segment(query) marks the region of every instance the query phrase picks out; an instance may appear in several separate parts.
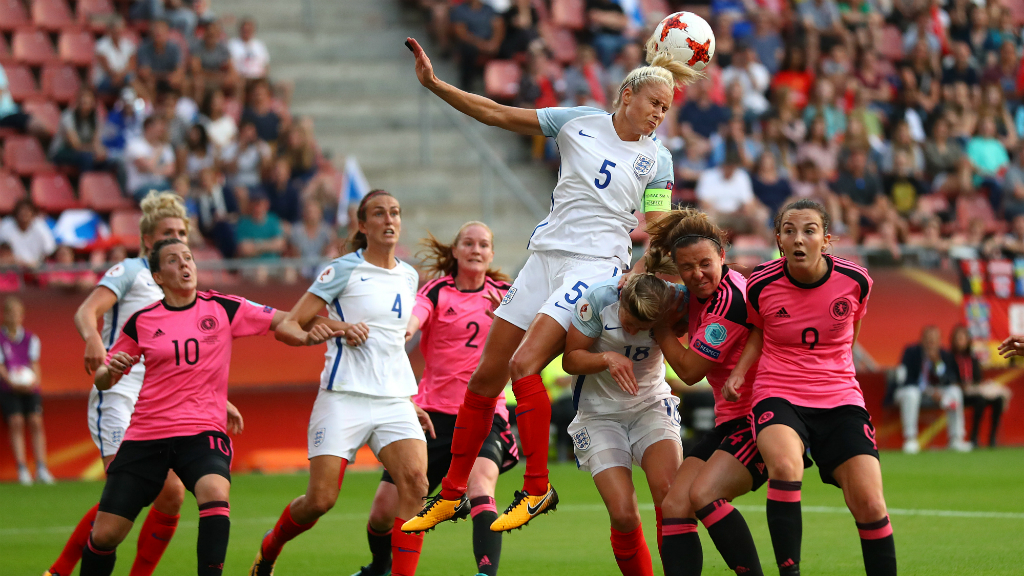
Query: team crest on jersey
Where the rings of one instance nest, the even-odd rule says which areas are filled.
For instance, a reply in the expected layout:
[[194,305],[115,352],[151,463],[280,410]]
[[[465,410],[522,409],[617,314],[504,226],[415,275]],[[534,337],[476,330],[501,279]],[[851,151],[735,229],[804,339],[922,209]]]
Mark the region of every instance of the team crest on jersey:
[[116,446],[118,446],[122,443],[124,432],[124,428],[118,428],[113,430],[111,434],[111,443]]
[[318,447],[322,444],[325,439],[325,428],[321,427],[315,431],[314,436],[314,447]]
[[334,266],[327,266],[319,275],[317,279],[317,283],[325,284],[329,282],[334,279],[335,275],[335,270]]
[[705,339],[710,346],[718,346],[724,343],[727,338],[727,330],[721,323],[714,323],[707,326],[704,333]]
[[591,444],[591,440],[585,427],[571,436],[575,447],[580,450],[587,450]]
[[515,287],[511,287],[508,291],[504,297],[501,302],[502,305],[506,305],[511,302],[517,290]]
[[585,322],[591,321],[593,314],[593,307],[586,299],[580,298],[578,308],[579,314],[581,319]]
[[634,173],[638,179],[640,179],[650,173],[654,166],[654,160],[641,152],[634,161],[633,166]]
[[125,272],[125,268],[122,262],[118,264],[109,269],[106,273],[106,277],[114,278],[122,276]]
[[839,297],[831,303],[829,310],[832,317],[836,320],[843,320],[849,315],[852,309],[852,305],[849,299],[845,297]]
[[211,332],[217,329],[218,323],[215,317],[211,316],[206,316],[201,318],[198,324],[199,329],[205,332]]

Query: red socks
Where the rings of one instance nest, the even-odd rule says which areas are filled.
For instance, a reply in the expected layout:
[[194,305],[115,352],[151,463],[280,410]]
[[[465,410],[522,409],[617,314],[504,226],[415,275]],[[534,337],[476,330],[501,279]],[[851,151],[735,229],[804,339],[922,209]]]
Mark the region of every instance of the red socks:
[[656,519],[657,541],[659,552],[660,557],[662,552],[663,534],[663,515],[661,507],[655,506]]
[[517,421],[524,454],[526,458],[526,466],[524,476],[524,490],[531,495],[542,495],[548,490],[548,463],[551,414],[551,403],[540,375],[530,375],[513,382],[513,391],[518,402],[516,410]]
[[448,472],[442,482],[441,497],[446,500],[458,500],[466,493],[468,478],[482,446],[492,427],[494,410],[498,398],[491,398],[477,394],[467,389],[463,403],[459,408],[451,447],[452,459]]
[[98,511],[98,502],[80,520],[66,544],[59,557],[49,569],[52,574],[66,576],[71,574],[82,555],[83,548],[87,545],[90,533]]
[[130,572],[130,576],[151,576],[161,558],[176,530],[180,515],[173,516],[162,513],[155,508],[151,507],[139,534],[137,555]]
[[407,521],[396,517],[391,539],[392,555],[392,576],[414,576],[418,563],[423,543],[423,534],[409,534],[402,531],[401,527]]
[[621,532],[611,527],[611,545],[616,561],[623,576],[653,576],[652,559],[643,534],[642,525],[629,532]]
[[316,520],[304,525],[297,524],[293,519],[290,512],[291,503],[284,510],[273,530],[263,538],[261,553],[264,559],[270,561],[275,561],[279,555],[285,543],[311,528],[316,524]]

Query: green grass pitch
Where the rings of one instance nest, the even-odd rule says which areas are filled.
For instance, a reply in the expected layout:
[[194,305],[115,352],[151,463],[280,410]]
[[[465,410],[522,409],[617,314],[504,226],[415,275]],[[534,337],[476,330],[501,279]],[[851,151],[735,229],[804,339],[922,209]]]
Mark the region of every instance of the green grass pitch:
[[[928,452],[913,456],[887,452],[882,457],[886,494],[894,528],[901,575],[1021,575],[1024,571],[1024,448],[966,453]],[[505,536],[500,573],[510,575],[618,575],[610,549],[608,519],[590,477],[569,465],[551,465],[552,478],[562,502],[557,513],[540,517],[525,529]],[[75,522],[99,498],[101,483],[61,483],[55,486],[0,485],[0,574],[7,576],[39,576],[58,554]],[[277,575],[349,575],[368,561],[364,526],[379,474],[349,473],[336,506],[314,529],[287,545],[277,567]],[[803,491],[804,518],[803,573],[810,575],[863,575],[860,547],[852,517],[845,510],[840,490],[820,483],[816,469],[809,469]],[[264,476],[236,476],[232,492],[232,535],[224,574],[245,575],[262,534],[271,527],[286,503],[305,490],[306,475]],[[475,574],[469,521],[455,525],[446,523],[427,535],[418,574],[454,576]],[[196,507],[189,495],[182,512],[182,522],[156,574],[165,576],[195,573]],[[766,574],[776,574],[764,513],[764,488],[735,501],[752,529]],[[643,512],[645,533],[656,559],[654,515],[640,469],[634,475]],[[730,574],[702,527],[704,574]],[[504,507],[521,480],[521,467],[501,477],[496,500]],[[116,575],[126,575],[134,557],[136,536],[134,532],[120,549]],[[662,573],[657,559],[655,573]]]

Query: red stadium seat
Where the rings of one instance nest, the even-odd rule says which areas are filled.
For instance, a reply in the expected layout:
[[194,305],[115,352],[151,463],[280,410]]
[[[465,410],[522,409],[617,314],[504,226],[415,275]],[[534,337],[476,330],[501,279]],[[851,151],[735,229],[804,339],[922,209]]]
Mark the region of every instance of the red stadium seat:
[[115,8],[110,0],[77,0],[77,20],[80,25],[88,26],[95,31],[102,31],[106,29],[106,24],[105,20],[115,14]]
[[110,220],[111,233],[122,241],[126,248],[132,251],[138,251],[140,244],[139,223],[142,217],[142,212],[133,209],[131,210],[121,210],[111,213]]
[[3,35],[0,35],[0,60],[8,61],[12,59],[11,51],[8,43]]
[[77,71],[73,66],[62,64],[52,64],[44,67],[41,76],[41,85],[43,93],[48,97],[62,104],[68,104],[75,100],[81,84]]
[[639,0],[640,9],[649,23],[652,17],[656,17],[660,19],[672,13],[673,11],[666,0]]
[[61,111],[53,101],[42,99],[32,99],[25,101],[22,105],[22,110],[41,122],[47,129],[51,133],[56,133],[59,125]]
[[532,0],[532,7],[537,13],[538,19],[538,23],[545,23],[549,21],[551,17],[546,0]]
[[577,48],[576,41],[573,34],[568,30],[562,28],[552,27],[547,27],[547,34],[541,33],[551,50],[556,61],[563,64],[567,64],[571,63],[575,60]]
[[92,33],[86,30],[65,30],[60,35],[58,41],[58,55],[61,61],[81,67],[90,67],[94,61],[95,46]]
[[767,251],[769,248],[768,242],[760,236],[748,235],[738,235],[733,238],[731,242],[733,249],[746,252],[752,252],[741,256],[736,256],[735,261],[738,265],[750,268],[757,266],[765,260],[761,253],[753,251]]
[[29,24],[28,14],[23,3],[19,0],[0,0],[0,30],[7,31],[12,31],[18,28]]
[[12,212],[16,203],[26,196],[26,192],[19,177],[6,171],[0,173],[0,214],[8,214]]
[[121,190],[114,175],[108,172],[87,172],[82,174],[79,183],[79,193],[81,201],[89,208],[101,213],[108,213],[120,210],[125,210],[133,208],[133,202],[122,195]]
[[12,45],[12,55],[15,60],[34,66],[40,66],[57,59],[54,49],[46,33],[37,29],[27,28],[16,31],[13,36]]
[[554,25],[572,30],[582,30],[585,26],[586,20],[583,0],[552,0],[551,7],[551,18]]
[[42,28],[49,31],[58,31],[73,24],[72,14],[65,0],[32,0],[31,5],[31,14],[33,23]]
[[485,66],[484,75],[485,92],[489,97],[499,100],[509,101],[514,99],[518,93],[522,72],[520,66],[513,60],[492,60]]
[[886,25],[882,32],[881,46],[879,46],[879,52],[883,57],[892,61],[900,61],[903,57],[903,42],[902,35],[898,27],[890,25]]
[[6,167],[18,175],[25,176],[52,170],[52,167],[48,161],[39,142],[35,137],[19,135],[9,137],[5,140],[3,152],[3,162]]
[[80,208],[81,204],[77,200],[70,182],[64,174],[51,172],[35,175],[32,179],[30,193],[33,201],[40,210],[53,214],[69,209]]
[[13,99],[18,102],[31,98],[41,96],[35,80],[30,70],[27,66],[18,64],[11,64],[3,66],[9,82],[9,90]]
[[1004,0],[1003,5],[1009,9],[1013,17],[1015,24],[1019,26],[1024,26],[1024,3],[1019,0]]

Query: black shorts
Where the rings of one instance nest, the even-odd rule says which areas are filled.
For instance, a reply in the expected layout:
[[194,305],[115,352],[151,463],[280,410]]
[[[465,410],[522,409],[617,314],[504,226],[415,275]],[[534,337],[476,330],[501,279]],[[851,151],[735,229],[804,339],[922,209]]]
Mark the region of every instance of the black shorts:
[[[456,415],[433,412],[428,412],[435,429],[436,439],[427,438],[428,462],[427,476],[429,485],[428,494],[434,492],[448,471],[452,460],[451,448],[455,430]],[[514,467],[519,460],[518,447],[509,425],[500,415],[494,414],[492,428],[479,453],[479,457],[488,459],[494,462],[502,473]],[[386,469],[382,475],[381,481],[394,483]]]
[[138,441],[123,441],[107,471],[107,478],[98,509],[134,521],[141,510],[152,503],[163,488],[169,470],[173,469],[188,490],[194,493],[196,482],[204,476],[211,474],[219,475],[230,481],[230,467],[232,456],[232,446],[229,438],[221,432],[209,431],[197,435]]
[[9,390],[0,391],[0,410],[5,420],[19,414],[27,417],[36,414],[42,414],[41,394],[37,391],[33,391],[28,393],[20,393]]
[[686,456],[708,461],[716,450],[721,450],[731,455],[747,468],[753,480],[751,491],[755,491],[768,480],[766,465],[757,448],[752,427],[752,417],[748,415],[725,422],[708,431]]
[[755,433],[760,433],[764,428],[776,424],[782,424],[796,431],[819,469],[819,474],[823,482],[839,486],[832,474],[837,467],[855,456],[862,455],[879,456],[875,439],[875,429],[866,410],[860,406],[844,405],[833,408],[812,408],[797,406],[782,398],[768,398],[754,405]]
[[0,128],[11,128],[23,133],[26,131],[31,119],[30,115],[23,112],[17,112],[0,118]]

